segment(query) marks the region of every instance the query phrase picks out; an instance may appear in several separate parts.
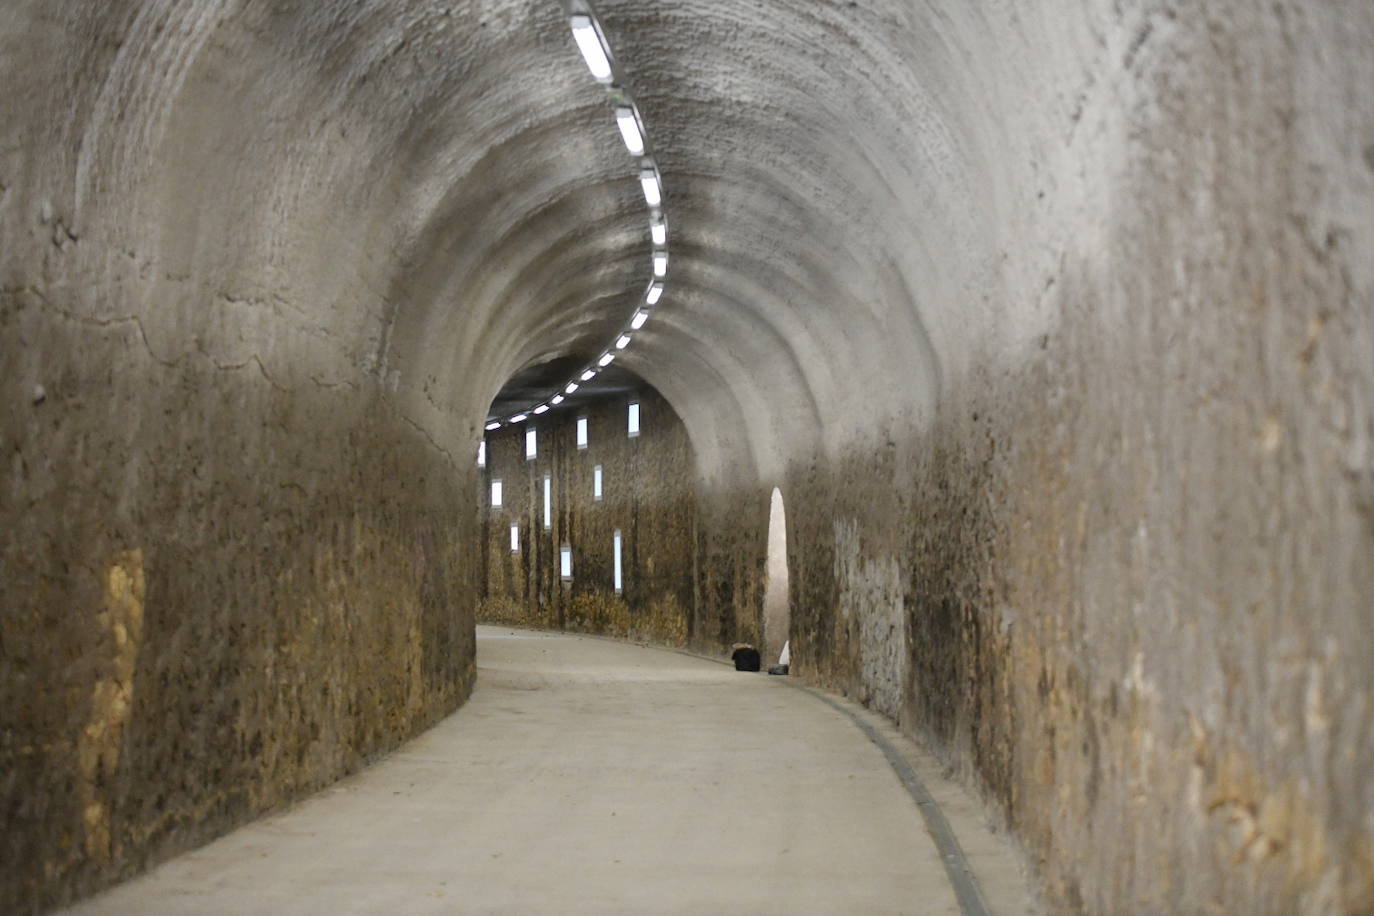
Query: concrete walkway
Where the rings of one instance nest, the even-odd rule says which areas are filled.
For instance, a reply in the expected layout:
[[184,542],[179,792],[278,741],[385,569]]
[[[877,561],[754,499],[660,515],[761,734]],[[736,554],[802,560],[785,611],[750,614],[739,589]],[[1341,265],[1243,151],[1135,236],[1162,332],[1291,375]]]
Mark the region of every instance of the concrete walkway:
[[[478,627],[478,689],[462,710],[376,765],[278,815],[263,819],[69,911],[82,914],[756,913],[907,913],[934,916],[960,913],[948,877],[916,806],[880,750],[844,715],[780,679],[741,673],[702,659],[598,639]],[[959,834],[994,912],[1026,912],[1025,892],[1007,849],[980,825],[972,804],[921,760],[921,774]]]

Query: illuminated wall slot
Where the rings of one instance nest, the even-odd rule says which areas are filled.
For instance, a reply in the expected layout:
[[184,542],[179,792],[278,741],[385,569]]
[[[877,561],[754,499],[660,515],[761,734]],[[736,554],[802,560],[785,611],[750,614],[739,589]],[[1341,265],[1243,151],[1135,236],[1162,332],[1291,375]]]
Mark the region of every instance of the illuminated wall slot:
[[614,573],[614,589],[617,594],[621,594],[623,590],[622,567],[622,538],[621,533],[617,528],[613,535]]
[[552,524],[551,485],[551,476],[547,474],[543,478],[543,526],[546,531],[551,530]]

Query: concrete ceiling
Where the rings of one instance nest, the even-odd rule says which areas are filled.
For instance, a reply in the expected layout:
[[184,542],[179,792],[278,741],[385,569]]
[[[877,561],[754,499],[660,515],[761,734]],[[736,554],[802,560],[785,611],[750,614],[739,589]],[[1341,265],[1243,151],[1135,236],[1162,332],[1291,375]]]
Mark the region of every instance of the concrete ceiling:
[[[291,311],[295,336],[251,329],[252,320],[215,313],[149,320],[150,346],[174,352],[209,323],[230,322],[256,355],[326,379],[361,366],[414,398],[456,437],[475,436],[493,398],[514,372],[552,359],[595,355],[625,321],[647,279],[648,238],[643,201],[602,90],[586,73],[557,0],[352,0],[310,5],[168,0],[134,4],[31,3],[25,51],[63,61],[71,79],[15,87],[54,115],[42,129],[67,134],[77,186],[52,204],[81,233],[107,239],[132,262],[117,269],[206,278],[227,301]],[[663,392],[688,424],[706,473],[727,463],[775,475],[786,458],[892,420],[915,420],[934,403],[951,328],[964,338],[986,325],[953,307],[962,265],[984,256],[994,200],[981,164],[991,100],[977,95],[974,44],[997,46],[984,21],[955,2],[914,12],[904,3],[653,3],[606,0],[598,11],[658,151],[671,227],[669,292],[622,364]],[[83,73],[110,72],[94,99]],[[276,277],[256,265],[289,261]]]
[[[14,54],[50,63],[21,70],[4,113],[65,157],[17,165],[27,207],[44,203],[75,235],[103,243],[90,268],[110,283],[170,284],[192,276],[212,302],[144,315],[149,348],[162,355],[214,346],[224,362],[248,359],[327,384],[366,371],[406,400],[408,413],[459,452],[478,436],[489,405],[514,373],[554,359],[594,357],[628,317],[647,280],[646,209],[602,90],[585,71],[558,0],[336,0],[308,5],[227,0],[164,0],[102,4],[22,0],[4,40]],[[1102,176],[1112,174],[1124,140],[1119,111],[1151,101],[1128,72],[1134,42],[1169,30],[1167,10],[1123,10],[1105,0],[1028,6],[941,0],[750,0],[746,2],[603,0],[597,10],[652,137],[665,184],[672,261],[662,306],[619,363],[663,392],[688,425],[705,476],[733,467],[773,480],[791,460],[889,439],[926,423],[943,389],[1034,346],[1051,321],[1039,295],[1068,252],[1094,246],[1111,204]],[[76,175],[70,188],[50,176]]]

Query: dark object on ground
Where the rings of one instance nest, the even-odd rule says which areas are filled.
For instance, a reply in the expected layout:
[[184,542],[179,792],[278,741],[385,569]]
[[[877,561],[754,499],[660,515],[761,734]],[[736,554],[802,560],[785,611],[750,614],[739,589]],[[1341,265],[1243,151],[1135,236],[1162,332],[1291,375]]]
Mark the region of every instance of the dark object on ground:
[[789,672],[789,666],[785,664],[777,664],[779,665],[770,666],[767,672],[770,675],[787,675]]
[[760,668],[760,655],[757,649],[747,644],[736,644],[732,653],[732,657],[737,671],[759,672]]

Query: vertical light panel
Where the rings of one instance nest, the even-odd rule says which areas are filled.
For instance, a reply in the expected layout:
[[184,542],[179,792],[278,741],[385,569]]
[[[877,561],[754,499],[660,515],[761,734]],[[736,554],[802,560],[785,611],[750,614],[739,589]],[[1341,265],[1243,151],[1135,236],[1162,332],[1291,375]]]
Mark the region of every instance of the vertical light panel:
[[512,524],[510,528],[510,548],[512,553],[518,553],[520,546],[520,533],[518,524]]
[[617,528],[613,535],[614,573],[614,590],[619,595],[623,590],[622,567],[622,537],[621,533]]
[[551,476],[547,474],[543,478],[543,525],[545,530],[551,530],[552,524],[551,501]]
[[477,455],[477,463],[478,467],[483,468],[486,466],[486,440],[484,439],[479,442],[479,445]]
[[580,417],[577,421],[576,428],[576,444],[578,449],[584,449],[588,447],[588,418],[584,417]]
[[535,459],[537,452],[537,431],[532,427],[526,430],[525,437],[525,456],[527,460]]
[[491,485],[491,505],[494,509],[502,507],[503,492],[503,488],[501,479],[497,478],[492,480]]
[[571,581],[572,577],[572,551],[570,545],[565,543],[560,548],[560,578],[565,581]]
[[632,402],[629,406],[628,410],[627,427],[629,437],[637,437],[640,433],[640,404],[637,402]]
[[601,500],[603,493],[603,478],[601,465],[595,465],[593,475],[593,497],[595,501]]

